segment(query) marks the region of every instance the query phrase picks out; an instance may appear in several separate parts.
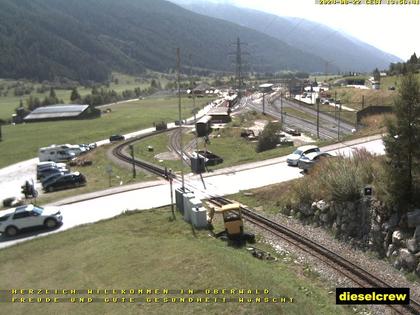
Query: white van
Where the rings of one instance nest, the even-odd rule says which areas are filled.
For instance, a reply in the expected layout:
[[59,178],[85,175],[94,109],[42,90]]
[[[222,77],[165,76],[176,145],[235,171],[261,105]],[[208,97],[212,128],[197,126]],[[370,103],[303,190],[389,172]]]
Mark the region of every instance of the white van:
[[71,160],[75,158],[75,153],[68,149],[63,149],[59,147],[45,147],[39,149],[39,155],[38,155],[40,162],[47,161],[59,162],[60,161],[66,161]]
[[78,145],[64,144],[56,145],[54,144],[49,147],[51,148],[57,148],[62,149],[69,152],[72,152],[77,156],[83,153],[85,151]]

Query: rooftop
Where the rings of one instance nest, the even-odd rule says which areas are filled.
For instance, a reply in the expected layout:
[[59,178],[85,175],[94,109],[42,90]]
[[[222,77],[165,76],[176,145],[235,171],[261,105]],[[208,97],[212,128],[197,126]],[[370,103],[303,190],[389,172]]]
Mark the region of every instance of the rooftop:
[[30,120],[43,119],[54,118],[77,117],[87,109],[90,105],[80,105],[56,104],[58,105],[45,106],[37,108],[24,118],[24,120]]

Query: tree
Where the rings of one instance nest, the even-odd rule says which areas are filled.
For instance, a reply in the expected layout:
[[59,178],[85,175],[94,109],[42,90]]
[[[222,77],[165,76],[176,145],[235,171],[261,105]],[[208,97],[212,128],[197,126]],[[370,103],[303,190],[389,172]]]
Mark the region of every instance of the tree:
[[380,80],[380,73],[377,67],[373,72],[373,74],[374,80],[379,82]]
[[414,53],[410,58],[408,62],[414,65],[418,63],[418,59],[416,55],[416,53]]
[[79,94],[77,89],[75,86],[72,90],[71,94],[70,99],[72,102],[80,100],[81,98],[80,94]]
[[264,128],[262,132],[260,133],[257,146],[256,149],[257,152],[260,152],[272,149],[276,147],[276,146],[279,142],[279,137],[278,133],[280,132],[281,128],[281,124],[277,122],[269,122]]
[[37,108],[41,106],[41,102],[38,97],[35,97],[35,99],[32,95],[29,97],[30,98],[26,100],[28,109],[31,111],[32,111]]
[[49,98],[54,99],[58,98],[57,97],[55,91],[53,87],[50,88]]
[[387,172],[389,180],[389,189],[392,205],[401,213],[408,210],[411,206],[418,205],[420,200],[419,196],[420,180],[420,146],[418,145],[420,140],[420,84],[412,72],[402,78],[398,97],[395,102],[394,109],[396,119],[387,121],[388,134],[384,139],[386,153],[388,161],[387,168]]

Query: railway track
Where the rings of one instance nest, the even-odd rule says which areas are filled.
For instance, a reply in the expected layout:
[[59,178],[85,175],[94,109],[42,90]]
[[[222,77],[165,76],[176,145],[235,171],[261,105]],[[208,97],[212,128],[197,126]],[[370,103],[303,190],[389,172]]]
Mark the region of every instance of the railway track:
[[[245,207],[241,207],[242,214],[246,220],[262,229],[272,233],[304,251],[309,253],[340,273],[361,287],[391,287],[387,283],[341,256],[331,251],[325,247],[301,235],[286,227],[263,216]],[[420,314],[420,303],[412,299],[409,305],[387,305],[399,314]],[[209,200],[218,206],[229,204],[231,201],[222,197],[216,197]]]
[[[392,287],[385,282],[367,271],[321,245],[301,235],[286,227],[263,216],[245,207],[241,207],[244,218],[251,223],[279,237],[319,259],[324,263],[332,268],[361,287]],[[126,147],[132,143],[160,133],[171,131],[171,129],[154,132],[131,139],[117,146],[112,150],[112,154],[119,159],[132,165],[133,161],[129,155],[124,152]],[[409,305],[388,305],[396,314],[420,314],[420,303],[412,299]],[[158,176],[168,179],[168,175],[165,169],[147,162],[135,159],[134,164]],[[222,197],[211,196],[207,194],[209,197],[209,201],[219,206],[231,203],[231,201]],[[176,175],[172,173],[172,178],[179,181]]]
[[[316,123],[310,121],[293,115],[287,114],[288,115],[283,115],[284,123],[288,126],[293,128],[297,128],[303,131],[305,131],[311,134],[317,134],[317,128]],[[332,128],[326,127],[320,124],[319,133],[321,138],[328,139],[337,139],[337,130]],[[273,110],[267,107],[264,112],[278,119],[281,119],[281,114],[279,111]],[[261,112],[261,108],[257,105],[253,104],[249,104],[250,107]]]
[[[293,101],[294,100],[284,99],[283,101],[284,105],[307,113],[315,117],[316,117],[317,113],[316,109],[312,108],[316,105],[310,106],[311,105],[306,106]],[[329,123],[337,125],[337,119],[331,113],[321,112],[320,110],[319,118]],[[351,133],[354,126],[343,119],[341,117],[340,124],[340,129],[342,130],[343,134],[349,134]],[[279,110],[280,106],[279,101],[276,101],[271,105]]]
[[184,164],[188,165],[186,166],[191,166],[191,162],[190,159],[191,155],[188,153],[192,148],[194,145],[195,140],[191,141],[186,145],[185,145],[183,150],[181,152],[181,135],[182,129],[178,128],[176,128],[172,133],[171,131],[169,145],[172,150],[178,155],[182,158]]
[[163,133],[168,132],[175,128],[170,128],[172,129],[167,129],[153,132],[133,138],[118,145],[112,150],[112,154],[118,159],[130,164],[134,164],[139,167],[145,170],[158,176],[166,178],[167,174],[166,170],[163,168],[147,162],[136,159],[133,160],[129,155],[124,152],[126,147],[133,143],[147,138],[155,135]]

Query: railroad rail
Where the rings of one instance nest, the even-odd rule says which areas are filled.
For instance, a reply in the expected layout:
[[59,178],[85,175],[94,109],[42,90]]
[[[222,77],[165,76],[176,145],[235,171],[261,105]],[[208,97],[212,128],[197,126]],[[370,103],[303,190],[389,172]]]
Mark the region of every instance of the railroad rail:
[[180,142],[182,129],[178,128],[177,128],[171,133],[170,138],[169,145],[172,150],[178,155],[180,156],[180,157],[187,166],[191,166],[191,161],[190,159],[191,155],[187,151],[191,150],[196,140],[191,141],[186,145],[185,145],[183,150],[181,152],[181,147]]
[[167,171],[163,168],[159,166],[154,165],[154,164],[136,159],[133,160],[130,156],[124,153],[124,149],[129,145],[135,142],[142,140],[146,138],[173,130],[174,128],[156,131],[130,139],[118,145],[112,150],[112,154],[117,158],[127,163],[135,165],[149,172],[162,177],[167,178]]
[[[391,287],[387,283],[343,257],[331,251],[325,247],[311,240],[284,226],[261,215],[246,207],[241,207],[244,218],[251,223],[283,239],[304,251],[309,253],[340,273],[361,287]],[[115,147],[112,151],[113,155],[119,159],[131,164],[133,163],[137,166],[146,170],[158,176],[168,179],[168,174],[164,168],[155,165],[147,162],[134,159],[134,163],[130,156],[124,154],[124,148],[132,143],[154,135],[173,130],[173,129],[157,131],[131,139]],[[420,303],[410,298],[410,305],[387,305],[399,314],[407,314],[408,311],[412,314],[420,314]],[[231,203],[231,201],[223,197],[217,197],[209,195],[209,201],[219,206]],[[172,179],[179,180],[175,174],[172,174]]]
[[[310,121],[290,114],[286,114],[288,115],[283,115],[284,123],[289,126],[303,130],[313,134],[317,134],[317,127],[316,123]],[[327,127],[320,125],[319,129],[319,133],[322,138],[327,139],[337,139],[337,130],[332,128]],[[281,119],[281,114],[277,111],[271,110],[270,108],[266,108],[264,112],[278,119]],[[261,109],[258,105],[254,104],[250,104],[249,106],[254,109],[261,111]]]
[[[316,117],[317,113],[316,109],[313,107],[316,105],[308,105],[306,106],[300,103],[295,102],[293,99],[284,99],[283,101],[286,106],[300,110],[305,112],[315,117]],[[337,118],[329,112],[320,111],[319,115],[321,119],[330,123],[337,124]],[[340,129],[345,133],[351,133],[353,128],[355,128],[353,124],[351,124],[343,118],[340,118]],[[270,105],[278,109],[280,107],[277,101]]]
[[[309,253],[340,273],[361,287],[391,287],[387,283],[343,257],[306,237],[301,235],[285,226],[280,224],[265,217],[248,208],[242,206],[241,209],[244,218],[251,223],[283,239],[304,251]],[[399,314],[407,314],[407,310],[412,314],[420,314],[420,303],[410,298],[410,305],[387,305]],[[230,200],[222,197],[215,197],[208,200],[218,206],[220,206],[232,203]]]

